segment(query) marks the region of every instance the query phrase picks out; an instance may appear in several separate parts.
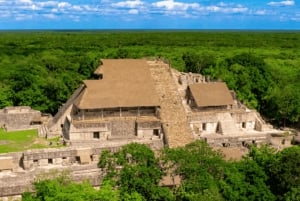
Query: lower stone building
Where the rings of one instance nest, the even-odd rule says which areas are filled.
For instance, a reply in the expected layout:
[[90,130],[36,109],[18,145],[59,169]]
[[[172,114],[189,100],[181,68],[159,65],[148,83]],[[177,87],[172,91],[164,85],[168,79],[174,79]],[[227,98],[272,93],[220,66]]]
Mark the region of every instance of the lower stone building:
[[[271,132],[277,132],[261,118],[259,114],[254,110],[249,109],[238,101],[234,92],[229,90],[226,83],[218,81],[208,81],[197,74],[174,73],[178,81],[177,85],[182,92],[181,94],[182,100],[185,106],[189,124],[192,132],[195,139],[204,139],[211,144],[224,146],[237,145],[246,145],[254,143],[268,143]],[[203,79],[198,79],[200,76]],[[195,76],[197,79],[193,79]]]
[[46,123],[49,117],[48,115],[44,115],[39,111],[35,110],[28,106],[18,106],[14,107],[4,107],[6,108],[0,110],[0,128],[2,128],[8,131],[21,130],[32,129],[36,128],[44,123]]

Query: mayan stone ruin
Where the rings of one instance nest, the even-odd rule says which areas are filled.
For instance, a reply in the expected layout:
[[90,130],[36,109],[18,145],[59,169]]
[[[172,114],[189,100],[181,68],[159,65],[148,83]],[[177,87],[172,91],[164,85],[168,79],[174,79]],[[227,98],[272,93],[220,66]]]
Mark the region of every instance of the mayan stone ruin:
[[0,154],[0,197],[19,195],[26,189],[30,189],[31,183],[39,173],[56,169],[60,170],[69,169],[75,180],[91,179],[92,183],[97,186],[102,173],[97,167],[97,163],[102,150],[117,150],[122,146],[131,142],[144,143],[154,149],[160,149],[164,146],[174,147],[183,146],[197,139],[203,139],[213,146],[225,147],[232,146],[242,146],[246,147],[252,144],[269,143],[270,134],[278,132],[265,122],[257,112],[249,109],[237,100],[235,93],[229,90],[225,82],[213,81],[199,74],[177,72],[168,64],[160,60],[132,59],[102,59],[102,65],[94,72],[99,79],[83,81],[82,86],[78,88],[61,108],[55,116],[45,115],[28,107],[11,107],[0,110],[0,126],[8,131],[15,130],[37,128],[40,136],[50,138],[57,136],[61,137],[66,146],[62,148],[40,149],[14,153]]

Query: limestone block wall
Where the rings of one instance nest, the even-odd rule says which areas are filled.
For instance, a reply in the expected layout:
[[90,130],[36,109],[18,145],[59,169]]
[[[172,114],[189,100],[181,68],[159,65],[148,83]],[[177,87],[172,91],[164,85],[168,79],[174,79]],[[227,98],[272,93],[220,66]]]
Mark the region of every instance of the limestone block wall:
[[20,161],[22,157],[22,153],[16,152],[15,153],[1,154],[0,155],[0,172],[10,171],[16,171],[20,168],[19,165],[19,161]]
[[199,121],[193,121],[189,123],[192,130],[196,135],[209,134],[213,134],[218,132],[218,122]]
[[70,165],[75,161],[76,154],[76,150],[68,149],[42,149],[40,150],[30,150],[26,151],[23,153],[23,157],[21,161],[21,163],[24,169],[27,170],[38,167],[46,167],[56,165],[61,165],[65,166]]
[[205,122],[217,122],[218,120],[217,113],[215,112],[195,112],[188,116],[188,121],[190,122],[194,121]]
[[7,131],[20,130],[28,129],[33,128],[37,128],[33,126],[31,124],[32,121],[37,119],[41,119],[41,115],[42,116],[40,111],[34,110],[29,107],[23,106],[19,106],[17,107],[7,107],[4,109],[0,111],[0,127],[4,127]]
[[0,175],[2,170],[4,171],[17,172],[21,169],[28,170],[33,170],[37,168],[56,168],[64,166],[68,167],[74,165],[92,164],[96,164],[103,150],[109,150],[114,152],[119,150],[123,146],[131,142],[137,142],[147,144],[151,147],[153,146],[157,147],[159,144],[159,148],[162,148],[163,144],[161,139],[156,140],[144,140],[126,141],[110,142],[102,144],[98,144],[97,146],[87,147],[72,147],[58,148],[42,149],[28,150],[23,152],[19,152],[0,155],[0,161],[8,163],[8,161],[12,164],[9,164],[9,168],[7,168],[7,164],[0,164]]
[[64,132],[64,138],[67,144],[78,145],[81,143],[89,144],[106,143],[105,141],[116,140],[120,140],[145,139],[151,139],[155,138],[162,139],[163,137],[161,122],[154,117],[147,117],[139,119],[127,117],[107,118],[101,120],[97,120],[75,121],[69,120],[67,115],[67,119],[63,128]]
[[137,122],[137,134],[138,138],[145,138],[149,139],[156,138],[162,138],[162,126],[160,122],[161,121],[146,121],[144,122]]
[[88,140],[104,141],[108,139],[111,135],[111,130],[110,132],[111,124],[110,122],[102,123],[92,123],[84,122],[82,123],[75,123],[70,125],[68,132],[68,140],[72,141],[77,140],[90,141]]
[[111,137],[117,137],[124,138],[132,136],[136,136],[136,125],[135,120],[131,120],[121,119],[118,120],[116,119],[111,121]]
[[203,113],[195,113],[192,115],[187,117],[190,125],[190,127],[194,134],[198,135],[205,134],[212,134],[218,132],[218,124],[219,122],[217,114],[213,112],[207,112]]
[[234,147],[238,146],[239,147],[248,147],[252,144],[256,144],[269,143],[270,141],[270,135],[262,134],[257,134],[253,135],[249,135],[231,136],[213,137],[211,138],[208,136],[204,138],[206,142],[214,146],[219,146],[228,147],[226,146]]
[[57,168],[62,166],[69,167],[73,165],[78,165],[95,164],[97,163],[102,151],[106,149],[114,151],[119,149],[121,147],[113,147],[115,146],[109,147],[103,146],[98,148],[92,147],[94,148],[86,147],[71,147],[63,148],[49,149],[29,150],[22,153],[23,155],[19,162],[25,170],[30,170],[38,168]]
[[73,131],[70,136],[70,141],[82,141],[82,143],[90,141],[98,142],[99,141],[107,141],[107,140],[111,135],[112,134],[108,131],[100,131],[96,129],[92,131],[82,131],[84,130],[77,131]]
[[245,112],[241,113],[234,113],[231,115],[234,120],[235,121],[238,128],[243,129],[248,131],[255,130],[256,130],[256,124],[257,120],[256,116],[254,112]]
[[205,76],[201,75],[202,74],[188,73],[181,73],[178,77],[178,82],[179,84],[184,86],[186,87],[191,84],[196,83],[202,83],[206,82],[206,80]]

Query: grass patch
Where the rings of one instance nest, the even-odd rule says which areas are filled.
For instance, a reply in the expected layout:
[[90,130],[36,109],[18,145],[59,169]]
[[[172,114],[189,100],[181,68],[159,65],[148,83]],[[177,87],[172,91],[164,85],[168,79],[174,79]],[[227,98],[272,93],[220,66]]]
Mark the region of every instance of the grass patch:
[[[53,139],[49,140],[42,138],[38,137],[37,129],[31,130],[17,131],[7,132],[2,129],[0,129],[0,153],[14,152],[27,150],[30,149],[48,148],[53,147],[58,147],[56,143],[51,143],[54,145],[49,146],[49,142],[54,140]],[[57,143],[58,139],[56,139]]]

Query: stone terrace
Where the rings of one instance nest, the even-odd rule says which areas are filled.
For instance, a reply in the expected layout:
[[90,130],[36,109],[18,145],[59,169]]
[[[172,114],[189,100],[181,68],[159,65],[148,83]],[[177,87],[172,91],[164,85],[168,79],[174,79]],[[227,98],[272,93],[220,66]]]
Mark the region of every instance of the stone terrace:
[[155,87],[159,97],[161,109],[160,114],[163,125],[164,133],[165,131],[166,142],[170,147],[174,147],[183,146],[193,141],[193,138],[189,129],[188,123],[186,115],[185,110],[181,102],[180,97],[177,90],[176,85],[173,80],[169,65],[164,63],[161,61],[148,61],[150,68],[151,74],[153,78],[155,83]]

